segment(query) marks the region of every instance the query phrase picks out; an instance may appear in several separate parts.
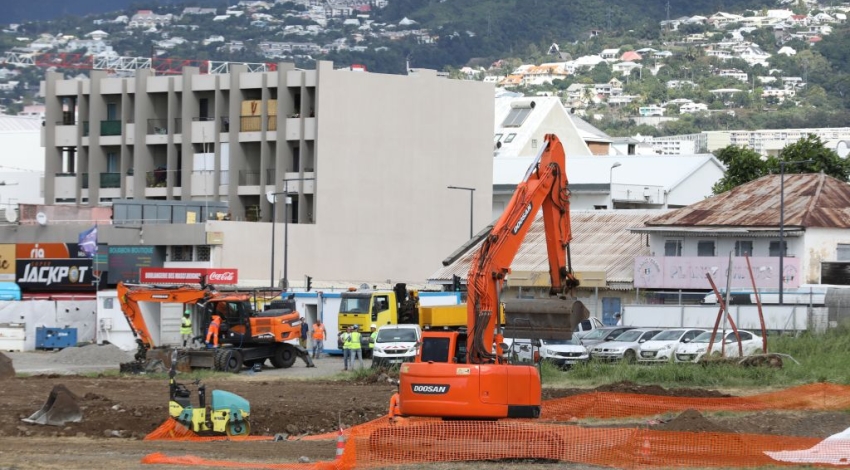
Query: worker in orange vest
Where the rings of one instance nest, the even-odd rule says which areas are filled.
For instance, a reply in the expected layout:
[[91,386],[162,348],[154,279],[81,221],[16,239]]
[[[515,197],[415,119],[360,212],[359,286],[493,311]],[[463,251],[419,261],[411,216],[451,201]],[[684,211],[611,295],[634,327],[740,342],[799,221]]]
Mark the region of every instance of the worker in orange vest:
[[209,325],[206,340],[208,347],[212,338],[213,348],[217,348],[219,340],[219,330],[222,318],[218,314],[214,314]]
[[326,339],[326,334],[325,329],[320,320],[317,319],[313,325],[312,338],[313,339],[312,358],[314,359],[318,359],[323,349],[323,344]]

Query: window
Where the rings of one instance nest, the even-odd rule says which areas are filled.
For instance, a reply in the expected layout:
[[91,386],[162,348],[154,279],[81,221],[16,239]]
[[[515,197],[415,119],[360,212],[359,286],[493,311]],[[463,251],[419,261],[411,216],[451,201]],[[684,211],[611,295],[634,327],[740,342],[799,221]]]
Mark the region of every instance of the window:
[[735,241],[735,256],[740,257],[749,256],[747,257],[752,257],[753,253],[753,241]]
[[537,139],[532,139],[531,142],[531,147],[535,149],[537,148]]
[[843,244],[839,243],[837,246],[837,252],[836,261],[850,261],[850,244]]
[[110,310],[114,308],[113,303],[114,298],[108,297],[104,297],[103,300],[103,307],[104,309],[108,309]]
[[[769,245],[769,257],[780,257],[780,241],[771,241]],[[787,256],[787,242],[783,242],[784,248],[782,251],[782,256],[785,257]]]
[[171,261],[193,261],[193,246],[172,246],[171,251]]
[[109,173],[119,173],[119,157],[118,153],[114,151],[111,151],[106,153],[106,161],[107,165],[106,172]]
[[697,256],[702,257],[711,257],[715,256],[715,241],[698,241],[697,246]]
[[501,139],[503,135],[504,134],[498,133],[494,135],[494,142],[499,142]]
[[512,108],[503,123],[501,127],[520,127],[528,117],[532,110],[532,108]]
[[514,139],[516,137],[516,133],[511,133],[505,138],[504,142],[507,143],[511,143]]
[[678,257],[682,256],[682,240],[665,240],[665,256],[671,256]]
[[210,261],[211,255],[211,247],[208,245],[201,245],[196,247],[196,254],[197,258],[196,261]]

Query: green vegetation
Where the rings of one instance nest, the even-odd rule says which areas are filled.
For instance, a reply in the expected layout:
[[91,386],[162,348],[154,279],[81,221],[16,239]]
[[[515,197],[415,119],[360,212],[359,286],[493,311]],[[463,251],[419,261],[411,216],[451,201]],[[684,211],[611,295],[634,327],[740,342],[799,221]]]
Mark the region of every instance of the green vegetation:
[[780,172],[780,166],[782,162],[788,163],[810,161],[809,163],[786,165],[785,173],[817,173],[821,172],[845,182],[850,176],[850,161],[841,158],[835,151],[827,149],[819,137],[810,135],[783,148],[778,157],[772,157],[762,160],[760,155],[752,150],[735,146],[728,146],[716,152],[715,156],[727,167],[727,173],[713,187],[714,195],[730,190],[735,187],[771,173],[775,174]]
[[542,367],[542,379],[545,387],[593,387],[614,382],[627,381],[647,385],[658,385],[668,388],[698,387],[737,388],[776,387],[783,388],[810,383],[825,382],[850,384],[850,374],[846,366],[850,360],[850,327],[842,326],[821,334],[804,333],[799,336],[771,336],[768,343],[769,351],[790,355],[801,364],[784,357],[782,369],[763,367],[743,367],[731,365],[717,365],[705,366],[698,364],[631,365],[622,363],[606,364],[594,361],[565,372],[547,365]]

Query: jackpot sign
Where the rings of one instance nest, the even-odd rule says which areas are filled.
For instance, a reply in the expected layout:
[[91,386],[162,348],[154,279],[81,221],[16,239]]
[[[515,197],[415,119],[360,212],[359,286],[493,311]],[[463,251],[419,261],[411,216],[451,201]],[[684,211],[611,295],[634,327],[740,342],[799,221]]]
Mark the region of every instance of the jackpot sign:
[[56,292],[73,291],[94,291],[92,260],[79,250],[77,244],[53,243],[41,244],[16,244],[16,281],[23,291],[52,291]]

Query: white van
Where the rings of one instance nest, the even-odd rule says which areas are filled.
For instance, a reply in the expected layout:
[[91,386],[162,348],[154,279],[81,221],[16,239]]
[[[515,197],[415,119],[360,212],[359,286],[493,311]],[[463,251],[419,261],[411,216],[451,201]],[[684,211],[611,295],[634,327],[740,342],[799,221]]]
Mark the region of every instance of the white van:
[[378,329],[373,351],[372,364],[372,368],[385,367],[391,367],[406,362],[414,362],[417,348],[422,336],[420,325],[413,324],[398,324],[396,325],[386,325],[382,326]]

